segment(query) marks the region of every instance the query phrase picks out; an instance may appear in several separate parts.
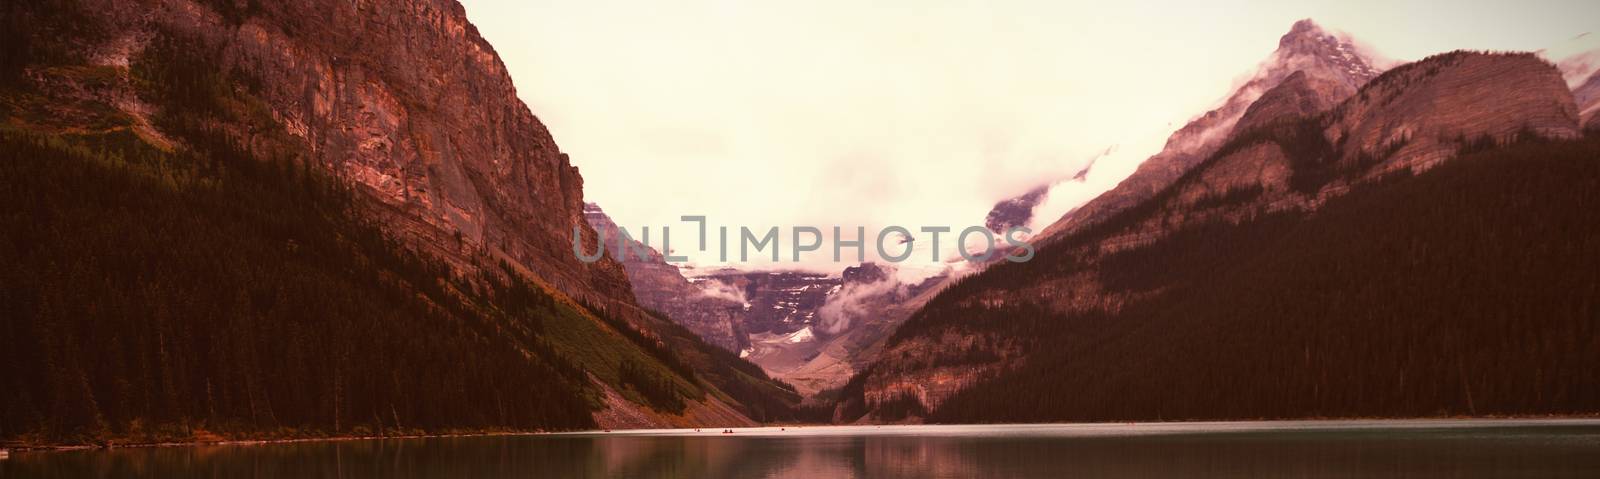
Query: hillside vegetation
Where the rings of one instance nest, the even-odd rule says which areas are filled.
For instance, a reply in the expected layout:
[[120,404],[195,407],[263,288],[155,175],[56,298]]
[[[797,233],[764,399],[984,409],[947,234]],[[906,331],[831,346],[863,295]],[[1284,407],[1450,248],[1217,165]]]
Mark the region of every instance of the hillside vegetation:
[[[639,324],[621,321],[553,293],[514,265],[465,249],[474,267],[462,271],[390,236],[362,193],[312,162],[253,93],[260,81],[242,73],[217,70],[204,45],[174,34],[154,37],[127,69],[85,65],[81,53],[10,44],[4,50],[5,81],[0,88],[0,203],[0,311],[0,439],[30,444],[121,443],[464,431],[519,431],[593,428],[609,387],[629,401],[669,416],[716,397],[757,420],[791,418],[797,397],[750,365],[657,318]],[[153,107],[149,119],[138,118],[104,100],[124,88]]]
[[[1021,366],[955,394],[930,414],[939,422],[992,422],[1582,414],[1600,412],[1600,382],[1593,376],[1600,350],[1600,137],[1575,141],[1527,141],[1503,147],[1484,145],[1478,151],[1415,176],[1394,176],[1355,189],[1312,213],[1276,213],[1239,224],[1212,222],[1190,227],[1151,245],[1113,254],[1096,267],[1099,281],[1112,291],[1157,291],[1114,312],[1061,315],[1023,304],[991,308],[960,300],[962,293],[1036,281],[1083,267],[1074,256],[1046,249],[1031,263],[1001,266],[952,288],[906,325],[897,338],[942,331],[990,331],[1025,340],[1030,352]],[[1150,212],[1136,208],[1109,222],[1100,235]]]

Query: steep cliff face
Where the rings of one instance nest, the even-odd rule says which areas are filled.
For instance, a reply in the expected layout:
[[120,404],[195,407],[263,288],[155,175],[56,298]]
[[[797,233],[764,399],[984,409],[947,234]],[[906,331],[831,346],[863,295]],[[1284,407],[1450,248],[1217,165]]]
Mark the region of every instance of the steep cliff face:
[[1374,175],[1400,168],[1422,169],[1455,155],[1463,143],[1484,138],[1503,143],[1524,132],[1548,138],[1569,139],[1578,136],[1578,111],[1558,69],[1533,54],[1488,54],[1455,51],[1396,68],[1372,82],[1353,100],[1342,105],[1324,136],[1341,151],[1341,161],[1349,163],[1368,158],[1383,162]]
[[[47,150],[98,174],[56,177],[53,192],[82,190],[54,208],[69,213],[8,216],[13,222],[89,224],[98,243],[52,241],[25,270],[11,248],[0,248],[22,272],[75,263],[75,276],[21,290],[5,275],[7,310],[9,367],[0,382],[41,402],[71,399],[70,413],[94,418],[99,402],[123,404],[129,391],[146,391],[183,404],[143,403],[51,433],[139,435],[140,424],[162,428],[203,416],[249,435],[303,423],[314,433],[348,433],[352,427],[511,428],[737,425],[793,418],[798,396],[754,366],[638,306],[621,263],[609,258],[587,265],[574,255],[574,230],[593,252],[595,234],[582,215],[582,178],[519,99],[503,66],[454,1],[313,1],[67,0],[8,5],[0,48],[0,132],[9,151]],[[97,378],[68,396],[22,372],[108,343],[59,343],[46,327],[68,314],[77,328],[131,338],[130,355],[154,354],[177,359],[95,361],[51,374]],[[138,208],[109,207],[95,192],[105,184],[144,187]],[[5,181],[23,185],[20,172],[50,166],[42,153],[19,161]],[[77,291],[78,312],[37,306],[65,291]],[[29,432],[12,422],[30,409],[5,409],[6,435]],[[163,240],[188,251],[174,253],[147,247]],[[106,250],[136,268],[100,261]],[[181,373],[182,382],[151,379]],[[7,245],[22,230],[8,226]],[[366,380],[410,373],[404,380]]]
[[1245,124],[1248,128],[1285,113],[1329,106],[1341,101],[1380,72],[1347,40],[1327,32],[1308,19],[1299,21],[1280,39],[1278,48],[1245,84],[1230,94],[1222,105],[1196,118],[1172,134],[1162,151],[1141,163],[1135,172],[1113,189],[1065,215],[1038,235],[1039,240],[1050,241],[1108,218],[1155,195],[1216,150],[1228,138],[1258,99],[1298,73],[1295,87],[1277,91]]
[[[539,121],[518,98],[511,79],[492,48],[466,19],[463,8],[453,0],[231,2],[179,0],[149,2],[90,0],[85,10],[101,16],[103,40],[87,47],[106,64],[135,64],[148,44],[174,36],[197,42],[219,69],[243,81],[237,85],[261,100],[265,111],[328,171],[357,185],[374,201],[372,213],[383,217],[391,230],[464,268],[467,256],[484,252],[526,266],[543,281],[568,294],[597,304],[632,302],[621,266],[610,260],[586,266],[570,253],[574,226],[588,230],[582,218],[582,178]],[[249,144],[262,133],[237,125],[221,124],[232,135]]]
[[1113,316],[1159,299],[1179,285],[1128,273],[1128,265],[1108,265],[1132,252],[1167,251],[1181,234],[1215,225],[1239,225],[1311,211],[1397,170],[1421,172],[1458,155],[1533,136],[1559,141],[1578,137],[1577,111],[1557,69],[1532,55],[1456,52],[1405,65],[1382,75],[1332,109],[1313,101],[1317,87],[1294,75],[1245,110],[1255,125],[1228,136],[1206,157],[1149,198],[1089,227],[1052,240],[1031,263],[998,266],[949,289],[924,307],[892,339],[868,374],[853,383],[862,387],[856,399],[878,408],[878,418],[891,418],[907,409],[931,411],[966,387],[1026,363],[1043,345],[1025,346],[1031,339],[1017,330],[1049,321],[1071,321],[1071,316]]

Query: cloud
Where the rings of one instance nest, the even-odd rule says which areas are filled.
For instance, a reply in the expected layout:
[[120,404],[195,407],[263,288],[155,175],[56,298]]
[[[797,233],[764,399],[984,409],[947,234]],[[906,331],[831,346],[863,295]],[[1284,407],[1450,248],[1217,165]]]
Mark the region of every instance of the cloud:
[[[1238,73],[1251,71],[1294,21],[1309,16],[1410,59],[1456,48],[1527,50],[1593,29],[1600,3],[1571,1],[1534,6],[1475,3],[1441,10],[1435,2],[1256,2],[1224,0],[1220,3],[1074,2],[1031,0],[956,2],[819,0],[811,2],[732,2],[723,0],[538,2],[519,0],[465,0],[466,13],[507,64],[519,93],[583,174],[585,200],[602,202],[617,223],[628,227],[678,225],[680,215],[706,215],[713,224],[753,227],[830,226],[981,226],[991,205],[1040,185],[1069,178],[1107,145],[1120,145],[1117,155],[1097,161],[1084,183],[1060,182],[1038,209],[1047,222],[1118,181],[1159,148],[1171,132],[1227,91]],[[715,263],[717,246],[706,253],[678,246],[696,264]],[[820,254],[806,269],[835,272],[843,266]],[[1429,18],[1437,21],[1394,23],[1393,18]]]
[[824,334],[838,334],[846,331],[860,321],[869,317],[875,313],[875,308],[883,306],[885,296],[899,291],[903,286],[891,276],[873,283],[851,283],[842,285],[838,291],[829,295],[825,303],[818,311],[819,322],[818,329]]
[[1580,86],[1600,68],[1600,34],[1584,33],[1559,44],[1537,52],[1544,58],[1557,64],[1562,71],[1569,88],[1576,88]]
[[747,306],[749,306],[744,290],[717,279],[705,279],[697,281],[697,286],[701,287],[701,293],[708,297],[730,301]]

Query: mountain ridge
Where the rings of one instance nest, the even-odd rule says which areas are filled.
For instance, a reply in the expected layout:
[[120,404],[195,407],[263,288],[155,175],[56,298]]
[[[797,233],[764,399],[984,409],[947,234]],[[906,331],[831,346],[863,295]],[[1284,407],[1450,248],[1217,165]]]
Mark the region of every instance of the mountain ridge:
[[1026,361],[1027,339],[949,324],[953,314],[984,325],[995,314],[1046,316],[1057,314],[1109,315],[1162,297],[1162,287],[1119,289],[1105,282],[1107,258],[1160,246],[1182,232],[1212,224],[1246,224],[1292,212],[1313,211],[1357,186],[1380,180],[1396,172],[1415,175],[1449,158],[1521,139],[1544,138],[1571,140],[1577,137],[1575,107],[1557,69],[1533,55],[1460,52],[1436,56],[1386,72],[1340,104],[1324,112],[1287,118],[1237,133],[1159,193],[1102,221],[1045,244],[1034,262],[1062,264],[1034,281],[1014,284],[1000,279],[1046,265],[1000,265],[947,289],[897,332],[877,363],[851,383],[860,390],[842,409],[891,417],[936,410],[944,399]]
[[1380,72],[1349,40],[1326,31],[1309,18],[1296,22],[1278,41],[1279,46],[1246,82],[1229,94],[1220,106],[1196,117],[1171,135],[1162,150],[1139,165],[1135,172],[1109,191],[1070,211],[1036,235],[1036,241],[1049,242],[1063,235],[1089,226],[1154,195],[1218,148],[1257,99],[1296,73],[1316,79],[1328,96],[1314,101],[1313,105],[1338,103]]

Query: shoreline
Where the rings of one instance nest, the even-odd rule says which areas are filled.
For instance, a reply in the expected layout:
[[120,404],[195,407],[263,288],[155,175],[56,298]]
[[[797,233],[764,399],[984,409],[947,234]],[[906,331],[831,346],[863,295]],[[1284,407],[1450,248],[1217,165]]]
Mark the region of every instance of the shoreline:
[[268,439],[212,440],[150,442],[117,444],[47,445],[28,445],[0,447],[0,452],[17,453],[43,453],[99,450],[169,448],[213,446],[246,446],[325,442],[369,441],[373,440],[537,436],[601,435],[613,433],[627,434],[648,431],[694,431],[709,436],[721,436],[713,433],[723,430],[794,429],[798,430],[828,428],[930,426],[984,426],[997,427],[1050,426],[1166,425],[1248,423],[1270,424],[1275,423],[1314,423],[1435,421],[1444,422],[1467,421],[1560,421],[1579,420],[1600,421],[1600,414],[1584,415],[1423,417],[1255,419],[1152,421],[1054,422],[1022,423],[980,423],[958,424],[925,423],[831,424],[767,424],[751,427],[717,427],[656,429],[652,428],[576,430],[568,431],[497,431],[392,435],[363,435]]
[[522,436],[541,435],[567,431],[488,431],[482,432],[388,435],[359,435],[291,438],[261,439],[213,440],[146,442],[137,442],[108,444],[30,445],[0,447],[0,451],[21,452],[62,452],[94,450],[136,449],[178,447],[220,446],[243,446],[323,442],[365,441],[370,440],[403,439],[454,438],[500,436]]

